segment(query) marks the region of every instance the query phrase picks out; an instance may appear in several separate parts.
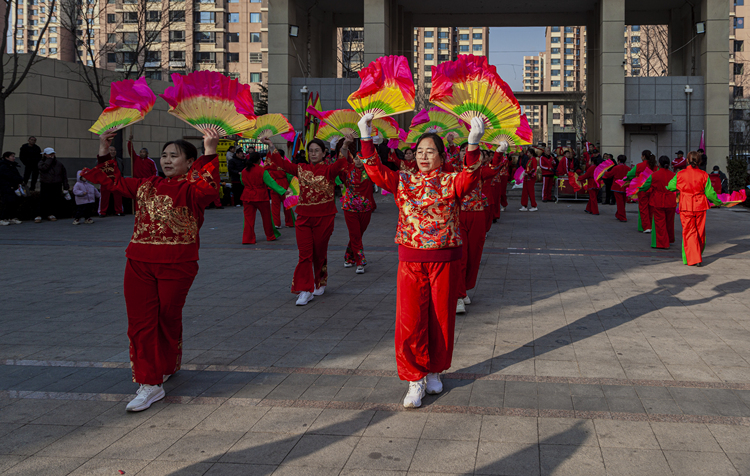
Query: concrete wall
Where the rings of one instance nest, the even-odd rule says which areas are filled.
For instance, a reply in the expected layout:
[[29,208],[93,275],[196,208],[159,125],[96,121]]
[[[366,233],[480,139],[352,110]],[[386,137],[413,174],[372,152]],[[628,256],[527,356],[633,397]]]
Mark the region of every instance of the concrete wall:
[[303,106],[303,95],[299,92],[302,87],[306,85],[309,92],[319,93],[322,109],[325,111],[336,109],[351,108],[347,101],[348,96],[359,88],[362,81],[358,78],[301,78],[297,77],[292,79],[291,114],[289,118],[296,131],[301,131],[303,127]]
[[[664,77],[625,77],[625,114],[628,122],[636,122],[632,124],[625,124],[625,152],[604,150],[615,155],[625,153],[633,162],[640,162],[640,150],[631,150],[632,135],[656,135],[657,145],[652,151],[657,157],[665,155],[673,159],[676,151],[682,150],[686,153],[699,147],[701,132],[705,127],[704,78],[700,76],[668,76]],[[690,145],[687,144],[687,104],[685,90],[687,84],[694,90],[691,94],[690,135]],[[668,122],[659,124],[665,117]]]
[[[41,148],[52,147],[72,178],[81,167],[94,165],[98,147],[98,137],[88,131],[101,113],[102,109],[78,73],[83,66],[51,59],[44,59],[35,64],[24,82],[6,101],[6,132],[4,140],[4,150],[17,152],[31,135],[38,137],[37,143]],[[198,146],[201,142],[198,131],[167,113],[168,104],[159,97],[154,108],[143,121],[131,127],[136,147],[147,147],[157,163],[163,144],[169,140],[184,138],[189,139]],[[149,80],[149,85],[157,95],[171,85],[167,82]],[[103,74],[113,80],[119,79],[113,72],[99,70]],[[129,159],[124,155],[129,173]],[[109,98],[108,89],[104,97]],[[123,139],[127,140],[127,131]]]

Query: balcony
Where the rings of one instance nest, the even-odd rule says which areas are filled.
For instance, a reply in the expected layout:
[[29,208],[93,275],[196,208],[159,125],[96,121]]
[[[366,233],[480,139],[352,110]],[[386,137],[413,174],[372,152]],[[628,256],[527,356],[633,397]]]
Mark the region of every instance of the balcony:
[[169,61],[169,67],[172,68],[182,68],[186,67],[186,62],[183,60],[179,61]]
[[161,62],[160,60],[158,61],[148,61],[144,63],[144,67],[147,68],[160,68],[161,66]]

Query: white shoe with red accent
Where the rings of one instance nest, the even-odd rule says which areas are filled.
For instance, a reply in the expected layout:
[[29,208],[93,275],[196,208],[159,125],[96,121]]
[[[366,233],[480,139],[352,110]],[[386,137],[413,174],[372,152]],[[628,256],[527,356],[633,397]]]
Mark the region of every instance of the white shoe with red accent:
[[421,405],[421,400],[425,397],[426,391],[425,377],[417,381],[409,382],[409,389],[407,394],[402,405],[406,408],[419,408]]

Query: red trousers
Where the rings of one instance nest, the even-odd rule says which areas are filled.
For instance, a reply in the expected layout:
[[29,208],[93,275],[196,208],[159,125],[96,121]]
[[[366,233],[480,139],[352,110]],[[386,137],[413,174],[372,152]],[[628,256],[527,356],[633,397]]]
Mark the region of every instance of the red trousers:
[[454,339],[456,303],[458,298],[455,283],[460,280],[460,260],[446,262],[399,262],[397,281],[397,300],[395,342],[395,349],[399,378],[408,381],[417,381],[429,373],[439,373],[451,367]]
[[275,241],[275,237],[273,224],[271,218],[269,201],[243,201],[244,222],[242,244],[252,244],[256,243],[255,227],[256,215],[256,210],[260,213],[262,220],[263,226],[267,241]]
[[698,211],[692,212],[680,210],[680,218],[683,230],[682,233],[683,240],[682,247],[683,264],[692,265],[702,262],[702,255],[705,245],[705,223],[706,211]]
[[486,234],[490,231],[494,214],[494,204],[490,203],[489,205],[485,207],[484,212],[485,216]]
[[554,185],[555,179],[553,175],[543,175],[543,179],[542,200],[545,201],[553,201],[553,195]]
[[627,222],[626,212],[626,208],[625,193],[623,192],[619,192],[615,191],[613,194],[615,198],[616,202],[617,209],[616,214],[616,218],[623,222]]
[[475,287],[482,256],[483,248],[485,243],[486,231],[485,215],[484,211],[471,211],[467,212],[462,210],[460,213],[460,227],[463,246],[462,258],[460,262],[461,275],[458,281],[458,298],[463,298],[467,296],[467,291]]
[[[497,199],[495,204],[499,203],[503,207],[508,207],[507,194],[507,189],[508,177],[504,176],[500,178],[499,189],[500,189],[499,196],[499,202]],[[498,209],[496,218],[499,218],[500,214],[499,207]]]
[[641,197],[639,193],[638,201],[639,211],[639,227],[638,231],[643,231],[651,227],[651,213],[649,199],[649,195],[646,194]]
[[319,217],[311,217],[298,215],[295,228],[299,257],[299,262],[295,269],[292,285],[291,292],[297,294],[304,291],[312,292],[317,288],[327,285],[327,254],[328,244],[333,231],[335,214]]
[[[502,198],[502,194],[505,187],[507,187],[507,177],[505,180],[501,179],[501,183],[497,183],[492,186],[493,202],[491,206],[492,214],[492,219],[499,219],[501,211],[502,203],[501,205]],[[507,196],[505,199],[506,207],[507,205]]]
[[130,358],[134,383],[156,385],[162,383],[164,375],[171,375],[180,369],[182,353],[182,312],[189,290],[198,271],[198,265],[196,261],[178,263],[149,263],[128,259],[124,277],[124,290],[128,319],[128,336],[130,343]]
[[586,207],[586,211],[587,211],[594,215],[599,215],[598,203],[597,198],[598,193],[598,189],[588,189],[589,199]]
[[652,213],[652,247],[665,249],[669,248],[670,243],[674,243],[675,239],[674,229],[675,207],[669,207],[665,208],[657,207],[653,207],[651,211]]
[[283,201],[284,197],[275,193],[271,193],[271,214],[273,218],[274,225],[277,227],[281,227],[281,212],[282,208],[285,220],[285,226],[290,227],[294,227],[294,211],[291,209],[287,209],[283,207]]
[[536,208],[537,206],[535,195],[535,186],[536,180],[525,176],[523,183],[522,196],[521,202],[523,207],[527,207],[528,202],[530,198],[531,203],[531,207]]
[[115,214],[119,214],[123,213],[122,196],[119,192],[113,191],[109,186],[105,185],[101,185],[100,190],[101,197],[100,198],[98,214],[101,215],[106,215],[109,205],[110,194],[114,197],[114,202]]
[[368,226],[372,215],[372,211],[360,212],[352,212],[344,210],[344,214],[349,236],[349,241],[345,253],[345,262],[354,264],[357,266],[365,266],[367,263],[363,251],[362,237]]

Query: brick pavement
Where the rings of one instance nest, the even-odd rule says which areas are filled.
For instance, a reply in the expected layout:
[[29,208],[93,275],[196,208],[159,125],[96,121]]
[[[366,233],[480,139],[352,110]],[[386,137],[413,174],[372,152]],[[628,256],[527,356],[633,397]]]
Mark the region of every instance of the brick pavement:
[[330,279],[326,294],[304,307],[296,307],[289,286],[296,258],[293,230],[283,229],[280,241],[242,247],[240,209],[208,210],[202,234],[201,269],[185,306],[185,365],[166,385],[168,399],[139,414],[125,414],[124,405],[136,388],[130,381],[122,284],[124,248],[132,230],[132,217],[99,219],[95,225],[74,227],[66,221],[5,227],[0,232],[0,252],[6,283],[0,307],[0,474],[326,474],[750,474],[750,290],[748,274],[750,215],[737,209],[709,212],[706,267],[682,267],[678,250],[651,250],[649,237],[635,232],[635,221],[622,225],[614,219],[614,207],[603,206],[599,218],[583,214],[584,203],[541,204],[539,213],[517,213],[518,198],[489,233],[478,286],[465,315],[458,317],[454,361],[441,396],[426,398],[422,410],[404,411],[400,404],[406,389],[396,376],[392,344],[397,257],[393,237],[396,210],[388,196],[381,198],[366,237],[367,273],[362,276],[340,266],[347,239],[343,217],[338,215],[329,253]]

